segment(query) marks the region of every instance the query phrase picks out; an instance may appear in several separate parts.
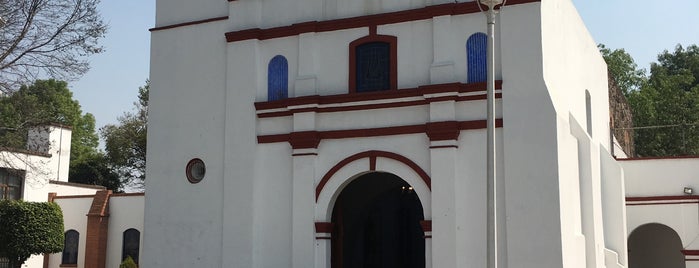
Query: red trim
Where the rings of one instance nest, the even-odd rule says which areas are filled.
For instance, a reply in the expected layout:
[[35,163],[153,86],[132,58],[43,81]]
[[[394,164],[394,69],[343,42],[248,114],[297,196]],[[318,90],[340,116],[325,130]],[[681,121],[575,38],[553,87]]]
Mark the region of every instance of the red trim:
[[392,159],[401,162],[405,164],[415,171],[420,177],[429,189],[431,189],[431,179],[427,173],[417,164],[406,157],[398,154],[384,151],[377,151],[373,150],[355,154],[346,158],[338,163],[334,166],[326,173],[318,184],[316,188],[316,202],[325,185],[333,175],[343,167],[347,165],[352,162],[365,158],[375,158],[380,157]]
[[296,154],[292,154],[292,156],[317,156],[317,153],[294,153]]
[[87,198],[93,198],[96,196],[94,195],[73,195],[69,196],[58,196],[54,197],[54,200],[63,199],[70,199]]
[[316,233],[332,233],[334,226],[335,225],[331,222],[315,222],[315,227]]
[[432,221],[430,220],[423,220],[419,222],[424,232],[431,232],[432,230]]
[[[474,13],[480,12],[475,0],[470,2],[441,4],[420,8],[401,11],[354,17],[322,21],[313,21],[272,28],[262,29],[256,28],[230,32],[225,33],[227,42],[233,42],[252,39],[264,40],[298,35],[304,33],[333,31],[365,27],[370,27],[374,26],[429,19],[439,16],[448,15],[458,15]],[[506,4],[511,5],[539,2],[541,0],[509,0]]]
[[699,196],[695,195],[683,195],[679,196],[658,196],[636,197],[626,197],[626,201],[629,202],[653,201],[665,201],[686,200],[699,200]]
[[622,161],[627,161],[648,160],[663,160],[668,159],[666,160],[679,159],[699,159],[699,156],[695,155],[689,155],[685,156],[673,156],[653,157],[649,157],[629,158],[620,158],[615,160]]
[[[681,250],[681,251],[685,256],[689,255],[690,256],[699,256],[699,250]],[[695,259],[698,260],[699,260],[699,259]]]
[[371,156],[370,159],[370,170],[372,171],[376,171],[376,163],[377,157],[375,156]]
[[628,203],[625,205],[630,206],[635,206],[654,205],[666,205],[685,204],[699,204],[699,201],[688,201],[684,202],[661,202],[643,203]]
[[293,149],[304,149],[317,148],[318,144],[319,144],[321,139],[317,131],[304,131],[302,132],[293,132],[289,134],[289,142]]
[[113,197],[123,197],[140,196],[145,196],[145,193],[143,192],[138,192],[136,193],[117,193],[110,195]]
[[226,16],[221,16],[223,17],[218,17],[200,20],[181,23],[163,26],[157,27],[155,27],[148,30],[152,32],[169,29],[200,24],[217,21],[224,20],[226,20],[230,17]]
[[388,90],[397,90],[397,39],[395,36],[381,35],[376,35],[376,27],[373,26],[373,34],[370,30],[370,35],[353,41],[349,45],[349,80],[348,87],[350,93],[356,93],[356,47],[364,44],[374,42],[388,43],[390,47],[390,87]]
[[457,140],[459,136],[460,132],[460,123],[457,121],[446,121],[444,122],[431,122],[426,124],[426,133],[430,140],[431,141]]
[[442,145],[438,146],[431,146],[428,148],[432,149],[449,148],[458,148],[458,146],[456,145]]
[[[288,111],[264,112],[264,110],[279,109],[288,109],[293,106],[298,106],[309,105],[313,106],[337,104],[345,104],[353,102],[361,102],[379,100],[387,101],[413,97],[424,97],[424,95],[442,93],[468,93],[481,91],[485,91],[486,83],[449,83],[445,84],[427,85],[414,88],[386,91],[370,92],[358,94],[355,93],[323,96],[305,96],[275,101],[255,102],[255,107],[258,112],[258,118],[264,118],[284,116],[289,116],[295,113],[306,112],[335,112],[372,109],[393,108],[409,106],[422,105],[437,101],[444,101],[439,98],[428,98],[421,100],[373,104],[353,105],[344,105],[340,107],[308,108],[291,109]],[[487,99],[485,94],[453,97],[457,101],[463,101],[480,100]],[[502,80],[496,81],[496,89],[502,89]],[[495,98],[502,98],[501,94],[497,93]]]
[[[259,135],[257,137],[259,144],[285,142],[289,142],[294,149],[311,148],[317,148],[320,141],[327,139],[361,138],[409,134],[428,133],[428,124],[401,126],[376,128],[343,130],[321,131],[317,131],[295,132],[287,134]],[[486,128],[486,120],[475,120],[473,121],[456,121],[458,124],[457,131],[465,130],[482,129]],[[496,119],[496,127],[502,127],[503,123],[502,119]]]

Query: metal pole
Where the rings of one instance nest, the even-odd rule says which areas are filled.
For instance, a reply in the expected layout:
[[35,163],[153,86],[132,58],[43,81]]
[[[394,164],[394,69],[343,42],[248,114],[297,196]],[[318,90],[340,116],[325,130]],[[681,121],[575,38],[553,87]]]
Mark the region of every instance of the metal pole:
[[495,21],[497,13],[493,6],[490,6],[486,13],[487,19],[487,114],[487,211],[487,250],[488,254],[487,265],[488,268],[498,268],[498,253],[497,251],[498,247],[497,243],[498,239],[497,228],[497,211],[496,204],[497,200],[496,173],[496,167],[495,106],[495,37]]

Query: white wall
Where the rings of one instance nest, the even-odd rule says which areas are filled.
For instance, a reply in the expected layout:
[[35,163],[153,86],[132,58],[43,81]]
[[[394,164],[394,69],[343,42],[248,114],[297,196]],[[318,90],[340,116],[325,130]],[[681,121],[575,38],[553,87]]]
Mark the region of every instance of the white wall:
[[699,192],[699,158],[674,158],[672,159],[640,159],[620,161],[626,176],[626,184],[625,182],[627,196],[631,197],[654,196],[671,196],[684,195],[683,191],[684,187],[690,187]]
[[[140,231],[140,242],[143,246],[143,218],[144,196],[140,195],[121,195],[117,194],[110,196],[109,202],[109,228],[107,240],[107,250],[106,267],[118,267],[122,260],[123,232],[132,228]],[[142,245],[139,254],[139,258],[142,258]]]
[[[64,218],[64,232],[70,230],[74,230],[78,231],[79,235],[78,267],[84,267],[85,250],[87,230],[87,218],[86,214],[88,213],[93,200],[92,196],[83,197],[73,198],[69,197],[65,198],[58,198],[53,201],[60,206],[63,212]],[[56,254],[51,254],[49,258],[49,263],[51,268],[55,267],[59,267],[62,261],[62,253],[58,253]]]
[[[152,33],[151,70],[151,85],[149,109],[149,133],[147,175],[148,179],[145,213],[151,220],[146,222],[143,230],[144,242],[142,265],[146,267],[167,267],[190,266],[215,267],[220,265],[222,251],[213,249],[220,249],[222,236],[223,184],[224,152],[225,100],[226,44],[223,34],[226,30],[223,23],[208,23]],[[206,163],[206,177],[198,184],[192,184],[187,181],[185,174],[186,163],[192,158],[200,158]],[[191,2],[192,5],[206,6],[206,3]],[[178,1],[176,8],[187,7]],[[158,6],[171,4],[159,1]],[[234,127],[250,128],[249,124]],[[250,106],[254,98],[249,98],[247,102]],[[182,217],[182,211],[187,211],[187,217]],[[182,241],[190,242],[184,247]],[[235,179],[227,176],[226,181]],[[186,8],[177,10],[188,12]]]

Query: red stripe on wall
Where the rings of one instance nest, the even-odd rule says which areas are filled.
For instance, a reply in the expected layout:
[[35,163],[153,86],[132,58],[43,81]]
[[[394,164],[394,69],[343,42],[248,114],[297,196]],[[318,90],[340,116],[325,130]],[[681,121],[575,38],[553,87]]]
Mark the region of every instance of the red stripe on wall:
[[[415,9],[393,12],[355,17],[322,21],[311,21],[284,26],[264,29],[256,28],[229,32],[225,34],[227,42],[233,42],[253,39],[264,40],[292,36],[312,32],[324,32],[366,27],[374,27],[378,25],[383,25],[429,19],[439,16],[448,15],[458,15],[474,13],[479,13],[480,9],[475,1],[470,2],[454,3],[435,5]],[[539,2],[541,0],[509,0],[506,5],[512,5]]]

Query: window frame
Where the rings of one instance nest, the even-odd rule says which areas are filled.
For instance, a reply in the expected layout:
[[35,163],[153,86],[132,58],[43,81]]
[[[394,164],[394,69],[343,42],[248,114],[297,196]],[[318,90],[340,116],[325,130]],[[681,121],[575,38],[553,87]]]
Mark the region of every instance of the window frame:
[[467,83],[480,83],[487,82],[487,76],[488,64],[487,60],[488,38],[486,34],[481,32],[476,32],[469,36],[466,41],[467,71]]
[[380,42],[389,44],[389,81],[390,87],[387,89],[371,92],[379,92],[393,90],[397,90],[397,37],[393,36],[372,34],[371,35],[360,38],[353,41],[349,44],[349,78],[348,89],[349,93],[372,93],[370,92],[357,92],[357,85],[356,81],[357,77],[357,58],[356,60],[357,55],[356,51],[359,46],[369,43]]
[[[23,198],[24,183],[25,177],[25,172],[21,170],[17,170],[6,168],[0,168],[0,200],[22,200]],[[18,195],[16,199],[9,199],[8,196],[11,189],[15,189],[18,191]],[[12,185],[10,182],[11,179],[16,179],[17,181],[16,185]]]
[[[77,265],[79,257],[80,234],[77,230],[71,229],[64,232],[64,244],[62,252],[61,262],[61,266],[66,266]],[[68,237],[69,233],[75,234],[75,242],[74,246],[75,250],[74,259],[72,259],[67,250],[69,241]]]
[[130,228],[122,232],[122,261],[126,259],[127,255],[127,251],[126,248],[127,244],[126,242],[127,236],[127,232],[136,232],[137,236],[137,247],[135,248],[136,252],[136,256],[133,256],[129,255],[134,261],[137,265],[139,263],[140,253],[141,232],[137,229],[133,228]]
[[[274,101],[286,99],[289,97],[289,68],[288,59],[282,55],[276,55],[270,59],[267,65],[267,101]],[[274,74],[280,76],[284,76],[281,78],[282,84],[277,88],[273,87],[273,79],[272,73],[273,67],[278,67],[276,66],[282,67],[282,74]],[[275,96],[279,92],[283,93],[283,96]]]

